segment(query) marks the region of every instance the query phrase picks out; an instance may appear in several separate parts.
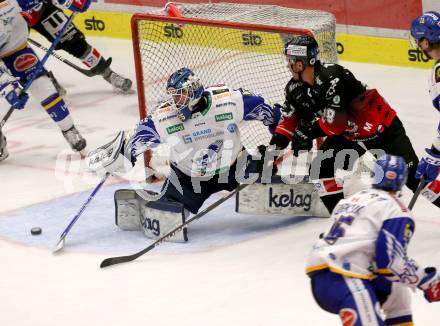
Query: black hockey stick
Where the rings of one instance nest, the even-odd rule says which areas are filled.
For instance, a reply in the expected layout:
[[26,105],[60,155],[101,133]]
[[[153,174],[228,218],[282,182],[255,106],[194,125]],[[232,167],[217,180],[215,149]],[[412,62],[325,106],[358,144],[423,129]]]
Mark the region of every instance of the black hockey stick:
[[[175,228],[147,247],[140,251],[132,255],[115,257],[105,259],[101,262],[100,267],[103,268],[113,265],[132,261],[138,258],[156,247],[166,240],[172,238],[176,234],[181,231],[191,223],[196,220],[199,219],[220,205],[251,184],[241,184],[231,192],[221,198],[217,201],[206,208],[189,219],[184,223]],[[286,155],[290,155],[290,151],[289,153],[281,156],[273,163],[274,166],[278,165],[286,156]]]
[[132,255],[115,257],[105,259],[101,262],[100,267],[103,268],[113,265],[132,261],[143,255],[156,247],[166,240],[172,238],[176,234],[181,231],[191,223],[205,215],[212,210],[220,205],[250,184],[241,184],[235,189],[231,192],[217,201],[189,219],[184,223],[175,228],[150,245],[144,249]]
[[[44,65],[48,59],[49,55],[53,52],[56,46],[60,42],[62,36],[67,28],[71,23],[77,14],[77,12],[73,12],[54,40],[52,44],[43,58],[39,63],[39,65],[33,73],[31,77],[24,86],[22,90],[21,88],[20,94],[23,94],[31,85],[41,71],[44,67]],[[15,109],[12,105],[9,110],[0,122],[0,132],[3,127]]]
[[[78,66],[66,59],[61,56],[55,52],[51,52],[50,55],[51,55],[72,68],[88,77],[92,77],[97,75],[98,74],[89,69],[84,69]],[[36,41],[30,38],[27,40],[33,45],[37,47],[46,52],[49,52],[49,49],[48,49],[44,46]]]
[[408,206],[409,209],[412,210],[421,191],[424,187],[426,183],[425,180],[424,176],[423,175],[420,179],[418,186],[414,193]]

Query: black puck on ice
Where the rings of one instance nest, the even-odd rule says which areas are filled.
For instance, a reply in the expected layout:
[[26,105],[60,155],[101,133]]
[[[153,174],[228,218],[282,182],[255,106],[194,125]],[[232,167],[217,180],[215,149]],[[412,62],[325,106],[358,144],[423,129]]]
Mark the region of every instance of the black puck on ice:
[[38,235],[42,233],[42,229],[39,227],[33,227],[31,230],[31,234],[34,235]]

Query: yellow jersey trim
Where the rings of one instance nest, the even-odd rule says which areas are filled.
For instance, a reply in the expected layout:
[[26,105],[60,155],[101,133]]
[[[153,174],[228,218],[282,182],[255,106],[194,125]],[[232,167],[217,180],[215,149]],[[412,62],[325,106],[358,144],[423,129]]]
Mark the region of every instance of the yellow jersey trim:
[[346,271],[346,270],[336,268],[327,264],[320,264],[322,265],[318,265],[306,268],[306,273],[309,274],[320,270],[329,269],[331,272],[345,276],[355,278],[370,280],[374,278],[374,274],[366,275],[360,274]]
[[0,56],[0,59],[7,57],[27,47],[27,40],[26,42],[14,50]]

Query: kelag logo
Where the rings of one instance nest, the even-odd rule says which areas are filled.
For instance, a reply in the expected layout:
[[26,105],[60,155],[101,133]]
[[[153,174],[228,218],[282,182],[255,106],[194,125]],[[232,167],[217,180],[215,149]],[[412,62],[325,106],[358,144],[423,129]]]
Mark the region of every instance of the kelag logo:
[[95,16],[94,16],[93,15],[91,19],[87,19],[83,22],[85,22],[85,29],[88,30],[102,31],[105,30],[105,25],[104,21],[95,18]]
[[429,60],[429,58],[425,55],[421,49],[417,48],[418,49],[412,49],[408,50],[408,57],[409,61],[416,62],[414,61],[421,62],[428,62]]
[[262,44],[262,37],[256,34],[254,34],[251,32],[248,34],[242,34],[242,37],[243,45],[248,46],[261,46]]
[[159,236],[160,234],[160,224],[159,220],[155,219],[151,219],[147,217],[141,222],[143,228],[151,231],[155,236]]
[[305,211],[309,211],[311,207],[311,194],[295,194],[293,189],[290,189],[290,193],[286,194],[286,193],[279,195],[274,195],[272,186],[269,189],[269,207],[302,207]]
[[182,29],[180,27],[173,25],[166,25],[164,28],[164,36],[170,38],[182,38],[184,34]]

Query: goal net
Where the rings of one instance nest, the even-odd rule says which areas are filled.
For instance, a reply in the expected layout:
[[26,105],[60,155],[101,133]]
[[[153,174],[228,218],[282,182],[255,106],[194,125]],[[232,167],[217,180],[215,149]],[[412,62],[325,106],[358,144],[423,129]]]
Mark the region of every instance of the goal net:
[[[291,77],[283,54],[284,44],[297,34],[313,35],[317,40],[321,50],[320,57],[323,62],[337,62],[337,55],[335,35],[335,17],[330,13],[313,10],[302,10],[269,5],[247,5],[228,3],[204,4],[175,4],[183,17],[170,17],[164,10],[143,14],[135,14],[132,19],[132,30],[139,103],[140,118],[144,118],[166,98],[166,81],[173,72],[182,67],[189,67],[199,77],[205,87],[218,84],[226,84],[233,88],[244,88],[262,96],[273,103],[284,103],[284,87]],[[259,144],[268,144],[271,136],[266,127],[257,122],[244,122],[239,128],[241,140],[248,151],[253,152]],[[145,162],[147,166],[166,174],[168,154],[169,150],[166,145],[161,145],[156,149],[145,154]]]

